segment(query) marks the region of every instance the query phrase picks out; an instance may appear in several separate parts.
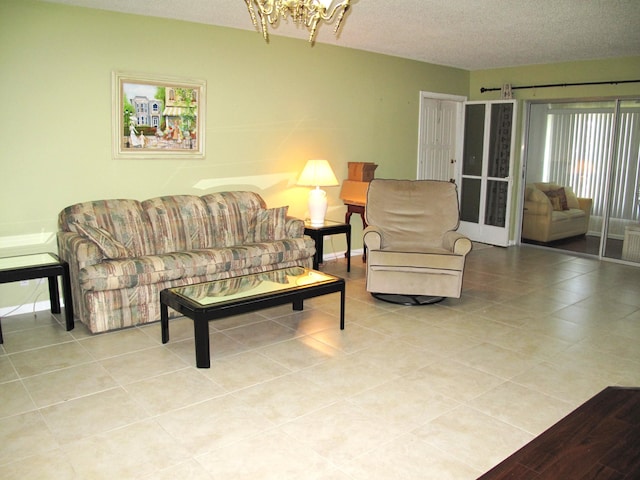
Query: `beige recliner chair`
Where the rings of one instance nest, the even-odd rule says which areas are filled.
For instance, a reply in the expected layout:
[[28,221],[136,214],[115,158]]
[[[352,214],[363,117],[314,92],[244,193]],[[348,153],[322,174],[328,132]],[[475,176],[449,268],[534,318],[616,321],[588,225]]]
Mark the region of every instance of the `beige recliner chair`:
[[468,238],[456,231],[459,224],[459,209],[456,185],[450,182],[426,180],[397,180],[375,179],[370,183],[367,195],[366,212],[367,227],[364,232],[364,246],[368,250],[366,288],[376,297],[384,300],[407,304],[433,303],[447,297],[460,298],[466,255],[471,251],[472,243]]

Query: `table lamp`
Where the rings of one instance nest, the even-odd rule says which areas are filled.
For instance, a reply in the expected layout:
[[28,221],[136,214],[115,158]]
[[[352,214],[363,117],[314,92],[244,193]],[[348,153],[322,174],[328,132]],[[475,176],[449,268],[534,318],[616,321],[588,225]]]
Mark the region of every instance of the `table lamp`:
[[307,186],[316,187],[309,192],[308,206],[310,218],[310,222],[312,226],[323,226],[324,220],[327,209],[327,203],[326,192],[319,187],[324,186],[337,186],[339,183],[328,161],[326,160],[308,160],[298,180],[297,184],[301,186]]

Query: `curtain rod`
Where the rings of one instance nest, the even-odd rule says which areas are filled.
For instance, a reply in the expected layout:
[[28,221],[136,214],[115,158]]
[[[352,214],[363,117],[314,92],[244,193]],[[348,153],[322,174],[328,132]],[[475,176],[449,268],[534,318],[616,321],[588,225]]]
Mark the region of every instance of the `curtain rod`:
[[[510,90],[525,89],[539,88],[562,87],[576,86],[595,85],[599,85],[608,84],[613,85],[627,83],[640,83],[640,80],[621,80],[617,81],[610,81],[592,82],[570,83],[546,84],[537,85],[519,86],[512,86]],[[490,91],[501,91],[503,87],[487,88],[483,87],[479,90],[482,93]]]

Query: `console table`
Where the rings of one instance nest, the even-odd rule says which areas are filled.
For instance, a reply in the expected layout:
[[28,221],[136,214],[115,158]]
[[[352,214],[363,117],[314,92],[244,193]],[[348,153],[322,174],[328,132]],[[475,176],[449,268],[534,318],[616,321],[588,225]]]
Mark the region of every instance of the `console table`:
[[[363,231],[367,227],[366,218],[366,199],[369,182],[366,181],[344,180],[340,195],[340,197],[347,208],[347,211],[345,215],[345,223],[350,223],[352,214],[357,214],[361,217]],[[366,263],[366,246],[363,250],[362,260]]]
[[[0,283],[6,283],[47,277],[48,281],[51,309],[52,314],[61,312],[58,282],[58,276],[62,277],[63,292],[65,303],[65,309],[66,331],[74,329],[74,321],[69,270],[68,264],[53,253],[42,253],[0,258]],[[0,343],[3,343],[2,331],[0,326]]]

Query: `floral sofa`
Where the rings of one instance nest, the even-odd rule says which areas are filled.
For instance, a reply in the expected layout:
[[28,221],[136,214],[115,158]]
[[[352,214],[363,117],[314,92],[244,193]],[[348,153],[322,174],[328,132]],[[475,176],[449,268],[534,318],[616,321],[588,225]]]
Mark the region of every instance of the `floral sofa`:
[[160,319],[159,292],[166,288],[296,266],[311,267],[315,248],[314,240],[304,234],[304,221],[287,216],[287,207],[267,209],[263,199],[254,192],[222,192],[201,196],[185,195],[165,196],[142,201],[123,199],[90,201],[69,206],[59,213],[57,237],[59,256],[69,263],[75,316],[94,333],[148,323]]

